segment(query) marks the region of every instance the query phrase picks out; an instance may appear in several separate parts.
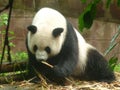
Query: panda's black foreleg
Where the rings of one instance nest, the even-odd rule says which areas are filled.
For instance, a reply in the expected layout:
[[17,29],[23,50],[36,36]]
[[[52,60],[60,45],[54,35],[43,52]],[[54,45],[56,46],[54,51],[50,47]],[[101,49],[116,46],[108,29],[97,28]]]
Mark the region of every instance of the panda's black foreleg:
[[[39,71],[40,73],[44,75],[47,70],[47,67],[41,63],[37,61],[35,55],[30,52],[30,50],[28,49],[27,42],[26,42],[27,52],[28,52],[28,59],[30,60],[28,61],[28,75],[29,75],[29,78],[33,77],[34,76],[36,75],[35,72],[33,68],[35,68],[37,71]],[[26,40],[27,41],[27,40]]]
[[36,75],[34,69],[32,68],[34,68],[38,71],[39,71],[40,74],[44,76],[50,81],[54,82],[61,85],[64,85],[65,81],[66,81],[64,77],[60,77],[56,75],[53,69],[53,68],[50,67],[42,63],[37,61],[35,57],[36,56],[30,53],[32,52],[28,52],[29,58],[29,63],[28,67],[29,73],[28,74],[32,77]]
[[68,56],[64,57],[60,60],[59,59],[59,63],[56,65],[55,65],[53,69],[56,75],[60,77],[65,77],[69,76],[73,73],[73,69],[74,70],[77,63],[77,61],[76,57],[75,57],[71,55],[72,56]]
[[27,43],[27,39],[26,41],[26,45],[28,56],[28,68],[27,66],[28,70],[28,75],[29,77],[27,78],[30,78],[34,76],[36,74],[33,73],[34,71],[32,67],[32,62],[30,61],[35,60],[35,56],[29,51]]

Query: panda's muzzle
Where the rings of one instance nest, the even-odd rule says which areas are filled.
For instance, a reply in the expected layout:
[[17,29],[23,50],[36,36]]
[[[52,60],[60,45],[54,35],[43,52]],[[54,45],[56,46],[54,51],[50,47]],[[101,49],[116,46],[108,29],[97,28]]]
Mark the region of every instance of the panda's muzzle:
[[48,55],[45,51],[41,51],[37,50],[35,54],[37,60],[40,61],[46,61],[48,59]]

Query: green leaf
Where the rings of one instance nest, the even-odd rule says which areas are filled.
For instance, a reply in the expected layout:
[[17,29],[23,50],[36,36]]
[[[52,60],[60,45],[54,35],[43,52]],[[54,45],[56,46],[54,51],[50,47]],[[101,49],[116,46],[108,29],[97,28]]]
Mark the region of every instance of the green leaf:
[[84,22],[84,26],[87,28],[90,28],[93,22],[93,17],[91,16],[91,12],[89,11],[85,13],[83,19],[85,23]]
[[120,34],[120,25],[118,31],[112,38],[111,43],[115,43],[114,42],[116,39]]
[[15,47],[15,43],[14,45],[11,41],[9,44],[10,47]]
[[79,18],[79,28],[82,33],[84,26],[85,28],[84,23],[84,19],[83,21],[84,13],[82,13]]
[[120,63],[116,65],[114,69],[114,71],[119,72],[120,72]]
[[6,32],[5,30],[2,30],[1,33],[2,34],[4,35]]
[[83,13],[79,16],[79,28],[82,33],[84,27],[89,28],[90,28],[92,24],[96,14],[96,3],[90,3],[86,8]]
[[0,17],[0,26],[7,25],[8,21],[8,14],[4,13],[5,14],[1,14]]
[[120,8],[120,0],[117,0],[117,4]]
[[101,1],[103,0],[94,0],[94,4],[95,3],[97,4]]
[[109,8],[112,0],[107,0],[106,7],[107,8]]
[[12,40],[16,37],[14,36],[12,36],[8,38],[8,40]]
[[106,55],[119,43],[114,42],[116,43],[110,44],[110,45],[106,51],[105,51],[104,55]]
[[109,46],[105,52],[104,55],[107,55],[119,42],[116,43],[115,41],[120,34],[120,25],[117,32],[114,36],[113,35],[111,42],[110,40],[110,45]]
[[113,56],[113,57],[110,58],[109,63],[109,67],[111,68],[112,72],[117,64],[118,60],[118,58]]
[[14,31],[9,31],[9,34],[14,35]]
[[87,0],[81,0],[82,3],[86,3]]

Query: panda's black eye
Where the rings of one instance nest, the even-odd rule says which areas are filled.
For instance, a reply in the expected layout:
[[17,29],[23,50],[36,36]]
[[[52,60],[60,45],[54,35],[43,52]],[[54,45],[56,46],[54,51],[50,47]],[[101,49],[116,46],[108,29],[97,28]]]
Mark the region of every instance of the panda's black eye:
[[46,47],[45,50],[47,53],[50,53],[51,51],[49,47]]
[[33,51],[36,52],[36,50],[39,48],[35,45],[34,44]]

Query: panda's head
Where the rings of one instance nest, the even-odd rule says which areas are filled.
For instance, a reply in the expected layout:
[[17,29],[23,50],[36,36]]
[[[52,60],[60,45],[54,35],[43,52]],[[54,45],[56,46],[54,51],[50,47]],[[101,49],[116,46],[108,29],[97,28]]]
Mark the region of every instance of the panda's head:
[[66,20],[63,15],[58,12],[58,11],[48,8],[42,8],[44,9],[40,9],[35,16],[33,20],[32,25],[28,26],[28,37],[27,35],[28,41],[27,40],[28,44],[28,47],[31,53],[34,54],[37,60],[47,60],[47,59],[56,55],[60,53],[62,46],[65,40],[66,32],[67,31],[66,28]]

